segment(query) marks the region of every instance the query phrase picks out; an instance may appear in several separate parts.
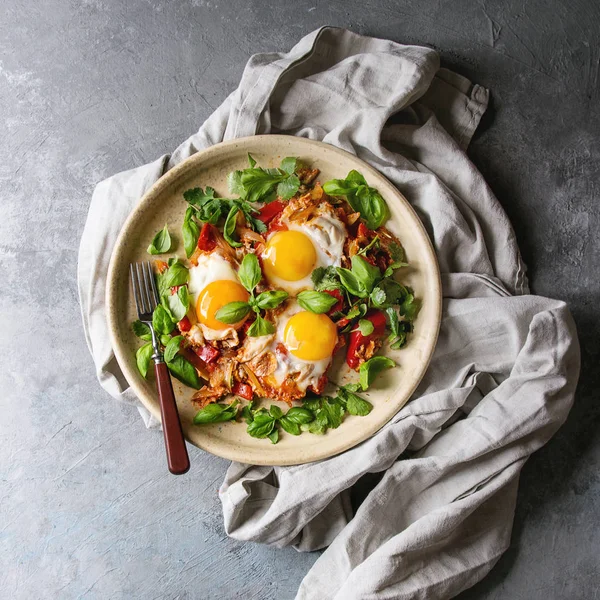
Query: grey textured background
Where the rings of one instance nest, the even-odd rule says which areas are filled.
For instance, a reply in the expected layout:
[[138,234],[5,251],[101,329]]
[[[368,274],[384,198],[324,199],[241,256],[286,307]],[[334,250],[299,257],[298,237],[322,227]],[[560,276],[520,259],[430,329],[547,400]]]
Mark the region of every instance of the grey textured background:
[[113,402],[97,384],[81,329],[75,279],[77,248],[94,184],[111,174],[155,159],[189,136],[237,84],[248,57],[255,52],[288,50],[301,36],[324,24],[346,26],[357,32],[438,48],[445,65],[492,89],[492,104],[470,149],[470,156],[486,177],[514,223],[535,293],[568,300],[578,324],[583,352],[583,371],[576,403],[566,425],[547,446],[531,458],[523,471],[512,544],[488,578],[462,595],[461,599],[591,599],[600,589],[600,457],[598,385],[599,333],[599,132],[600,5],[594,0],[505,2],[350,0],[285,2],[120,0],[3,0],[0,22],[0,102],[2,153],[0,168],[1,333],[0,510],[0,596],[4,598],[108,598],[289,599],[317,556],[238,543],[224,536],[217,491],[227,463],[191,447],[191,474],[177,479],[166,472],[161,434],[146,431],[136,411]]

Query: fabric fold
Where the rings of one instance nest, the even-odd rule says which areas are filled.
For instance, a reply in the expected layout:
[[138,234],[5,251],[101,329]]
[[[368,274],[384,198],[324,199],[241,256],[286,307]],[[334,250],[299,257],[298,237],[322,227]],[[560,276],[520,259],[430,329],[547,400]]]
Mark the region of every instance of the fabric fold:
[[[298,599],[449,598],[485,576],[509,544],[519,472],[528,456],[549,439],[568,415],[578,375],[579,351],[574,325],[565,303],[529,295],[526,273],[508,217],[464,152],[488,104],[489,91],[440,66],[436,51],[358,35],[327,26],[304,37],[287,53],[256,54],[247,64],[240,85],[196,132],[169,156],[101,182],[95,190],[80,247],[78,277],[84,327],[100,383],[115,398],[138,404],[113,358],[105,318],[104,291],[109,258],[122,223],[146,190],[167,170],[199,150],[227,139],[256,134],[281,133],[319,140],[345,149],[377,168],[404,194],[422,219],[433,242],[442,274],[444,300],[441,333],[430,367],[408,404],[374,436],[339,456],[311,464],[289,467],[259,467],[232,463],[220,489],[226,532],[236,539],[296,548],[305,551],[328,547],[305,578],[298,592]],[[367,473],[382,473],[382,478],[352,517],[349,500],[350,488]],[[148,426],[155,425],[141,407]]]

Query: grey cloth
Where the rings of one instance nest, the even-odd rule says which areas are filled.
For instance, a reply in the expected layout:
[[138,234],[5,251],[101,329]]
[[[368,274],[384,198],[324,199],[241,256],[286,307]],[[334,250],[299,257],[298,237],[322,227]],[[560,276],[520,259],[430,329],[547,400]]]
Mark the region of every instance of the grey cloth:
[[[496,199],[464,152],[488,103],[488,91],[439,66],[434,50],[360,36],[341,29],[324,28],[307,35],[287,54],[271,53],[251,57],[239,87],[174,155],[103,181],[95,191],[80,249],[79,279],[84,325],[100,382],[114,396],[136,403],[114,360],[105,323],[104,290],[108,260],[121,224],[142,195],[165,171],[198,150],[227,139],[255,134],[284,133],[320,140],[345,149],[373,165],[396,185],[418,211],[434,243],[442,274],[444,299],[441,332],[432,363],[411,401],[375,436],[341,455],[316,463],[293,467],[260,467],[232,463],[220,491],[226,529],[233,538],[307,550],[328,547],[303,580],[297,599],[450,598],[487,574],[509,543],[519,474],[527,457],[547,441],[567,417],[578,377],[579,351],[573,320],[563,302],[529,295],[527,279],[510,223]],[[383,477],[352,518],[348,490],[363,474],[384,472]]]

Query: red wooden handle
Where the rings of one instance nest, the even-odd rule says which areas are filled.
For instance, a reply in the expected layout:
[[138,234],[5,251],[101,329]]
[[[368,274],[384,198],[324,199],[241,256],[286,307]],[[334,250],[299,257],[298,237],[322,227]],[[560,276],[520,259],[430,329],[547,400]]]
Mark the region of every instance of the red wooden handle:
[[170,472],[177,475],[186,473],[190,467],[189,459],[179,417],[171,380],[166,363],[157,363],[155,367],[156,376],[159,399],[161,407],[162,425],[164,436],[168,465]]

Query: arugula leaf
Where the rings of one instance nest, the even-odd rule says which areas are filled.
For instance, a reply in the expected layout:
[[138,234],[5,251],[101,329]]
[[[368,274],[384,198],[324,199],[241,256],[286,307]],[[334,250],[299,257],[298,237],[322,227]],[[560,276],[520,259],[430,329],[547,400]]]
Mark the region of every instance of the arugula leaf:
[[161,277],[162,286],[165,288],[173,287],[187,283],[189,279],[189,271],[181,261],[178,259],[171,264],[166,272]]
[[272,433],[275,427],[276,420],[270,413],[263,409],[254,413],[253,421],[248,425],[247,430],[248,434],[256,438],[266,438]]
[[267,291],[260,294],[255,298],[255,302],[256,306],[260,309],[271,309],[275,308],[288,298],[289,294],[284,291],[277,290],[273,291]]
[[258,337],[275,333],[275,328],[273,324],[260,316],[261,315],[257,315],[256,319],[248,329],[247,334],[250,337]]
[[165,224],[164,228],[157,233],[156,234],[153,239],[147,250],[148,253],[152,255],[162,254],[168,252],[171,247],[171,238],[169,233],[167,224]]
[[164,360],[168,363],[172,361],[178,352],[180,348],[181,343],[184,338],[180,335],[171,338],[166,346],[164,353]]
[[247,302],[239,301],[235,301],[227,304],[220,308],[215,314],[215,318],[220,321],[227,324],[235,324],[244,319],[251,309],[249,304]]
[[233,205],[230,210],[228,214],[224,225],[223,232],[223,236],[230,246],[237,248],[243,245],[240,241],[234,239],[237,221],[237,215],[239,211],[239,207]]
[[247,291],[251,293],[258,284],[262,278],[262,273],[258,259],[255,254],[249,253],[244,256],[238,272],[238,276],[242,284]]
[[177,353],[172,361],[166,363],[173,376],[186,385],[195,389],[199,389],[202,385],[197,372],[193,365],[181,355]]
[[139,371],[142,377],[146,378],[149,366],[152,359],[153,351],[153,347],[151,343],[147,343],[141,347],[136,351],[136,363]]
[[282,170],[290,175],[294,174],[298,167],[299,162],[296,157],[286,157],[281,161],[280,168]]
[[194,211],[193,207],[189,206],[186,210],[182,227],[182,237],[187,258],[190,258],[196,249],[200,231],[198,224],[192,219]]
[[336,298],[324,292],[306,290],[299,293],[297,297],[297,301],[300,306],[306,310],[318,314],[327,313],[338,301]]
[[377,375],[384,370],[396,366],[396,363],[390,358],[383,356],[376,356],[361,364],[359,371],[359,380],[363,391],[367,390],[373,382]]
[[367,336],[374,332],[374,326],[372,322],[370,320],[366,319],[360,319],[358,323],[358,328],[360,332],[363,336]]
[[135,335],[143,340],[147,341],[151,341],[152,339],[150,328],[147,324],[143,323],[139,320],[137,320],[132,323],[132,329]]
[[338,289],[342,288],[336,268],[331,265],[326,267],[319,267],[312,272],[311,277],[315,290],[320,291]]
[[198,412],[196,414],[193,419],[194,424],[200,424],[224,422],[232,420],[237,416],[239,400],[234,400],[231,404],[227,405],[219,403],[212,403],[207,405]]
[[152,321],[154,330],[160,335],[165,335],[171,333],[175,327],[174,323],[167,311],[160,303],[155,309],[153,315],[153,321]]

